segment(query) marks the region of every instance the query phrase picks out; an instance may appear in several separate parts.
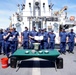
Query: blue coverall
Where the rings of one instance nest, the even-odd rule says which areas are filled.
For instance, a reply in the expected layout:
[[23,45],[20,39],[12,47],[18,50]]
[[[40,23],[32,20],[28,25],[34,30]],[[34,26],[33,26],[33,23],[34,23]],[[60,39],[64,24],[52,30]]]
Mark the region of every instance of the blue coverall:
[[75,34],[74,32],[69,32],[68,35],[68,41],[69,51],[72,52],[73,52],[75,41],[74,42]]
[[3,36],[1,32],[0,33],[0,55],[1,53],[3,48],[3,44],[2,46],[3,42]]
[[44,49],[48,49],[48,32],[46,30],[44,33]]
[[65,31],[61,31],[63,32],[60,32],[59,37],[60,35],[60,51],[61,53],[65,53],[66,51],[66,43],[67,33]]
[[15,32],[14,30],[13,35],[16,37],[12,40],[14,41],[15,49],[13,50],[17,50],[18,46],[18,38],[19,34],[16,30]]
[[48,47],[48,32],[44,32],[44,30],[41,31],[41,36],[43,36],[43,40],[41,42],[41,49],[47,49]]
[[55,47],[55,39],[56,35],[54,33],[50,33],[49,31],[49,36],[50,40],[49,41],[49,45],[50,49],[54,49]]
[[30,31],[26,30],[22,33],[23,39],[23,49],[28,49],[29,47],[29,32]]
[[[37,32],[37,36],[41,36],[42,35],[41,32],[41,28],[39,32]],[[40,42],[39,49],[41,49],[41,40],[38,40],[39,44]]]
[[[30,37],[31,35],[32,37],[37,36],[37,31],[36,30],[32,30],[30,33]],[[31,49],[35,49],[34,48],[33,42],[34,43],[38,42],[36,40],[31,38],[30,40],[31,44]]]
[[[10,36],[10,35],[5,39],[4,40],[4,47],[5,53],[7,56],[8,57],[9,57],[10,47],[10,42],[8,40]],[[8,34],[8,32],[4,32],[3,36],[9,35]]]

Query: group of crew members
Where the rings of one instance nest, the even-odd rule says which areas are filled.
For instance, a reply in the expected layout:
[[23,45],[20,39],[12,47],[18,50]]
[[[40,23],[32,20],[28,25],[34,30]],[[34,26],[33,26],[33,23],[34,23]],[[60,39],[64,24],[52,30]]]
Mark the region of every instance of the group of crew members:
[[74,53],[73,50],[74,50],[75,40],[76,36],[74,35],[76,35],[73,31],[73,30],[72,28],[68,34],[65,30],[64,28],[61,33],[60,31],[59,37],[60,35],[60,53],[63,54],[61,53],[65,54],[66,52],[66,44],[68,44],[68,52],[70,53]]
[[0,54],[1,54],[3,50],[3,54],[7,56],[8,58],[9,56],[10,51],[12,55],[17,49],[18,45],[18,38],[19,34],[16,30],[16,28],[7,28],[7,29],[3,31],[3,29],[0,29]]
[[[39,48],[39,50],[44,49],[44,50],[47,49],[53,50],[55,47],[55,39],[56,35],[52,29],[50,32],[47,32],[45,27],[44,29],[39,28],[37,32],[36,29],[36,27],[33,27],[32,31],[29,31],[27,27],[25,27],[25,29],[21,34],[22,38],[21,36],[21,43],[23,47],[23,49],[34,49],[34,47],[33,43],[40,43]],[[12,55],[17,49],[18,47],[19,39],[18,41],[19,34],[16,30],[16,28],[8,28],[3,32],[2,28],[1,30],[0,28],[0,55],[3,50],[3,54],[4,54],[8,55],[6,56],[9,57],[9,53],[10,51]],[[73,51],[75,42],[74,38],[75,40],[75,33],[74,33],[72,28],[69,33],[66,32],[64,28],[63,28],[61,32],[59,33],[60,39],[60,53],[63,54],[61,53],[65,54],[66,52],[66,44],[68,43],[69,50],[68,48],[69,52],[69,53],[73,53]],[[43,36],[43,39],[41,40],[37,40],[36,41],[35,36]]]
[[[23,41],[22,39],[23,43],[23,49],[28,49],[30,47],[32,49],[34,49],[34,47],[33,43],[40,43],[39,49],[50,49],[48,48],[53,49],[54,49],[55,45],[55,39],[56,35],[53,33],[53,29],[52,31],[48,33],[46,30],[46,27],[45,29],[41,29],[39,28],[37,33],[36,28],[37,27],[33,27],[32,31],[28,31],[28,29],[29,28],[25,27],[25,31],[23,32],[22,33],[22,37]],[[43,36],[43,39],[41,40],[37,40],[36,41],[35,36],[39,36],[37,37],[42,36]],[[48,38],[49,38],[49,39],[48,40]],[[29,45],[29,43],[30,43],[30,44]],[[49,46],[49,44],[50,44],[50,45]]]
[[[28,31],[28,29],[29,28],[25,27],[25,31],[22,33],[23,41],[23,49],[26,49],[30,47],[32,49],[34,49],[34,47],[33,43],[40,43],[39,48],[40,49],[45,49],[43,50],[48,49],[53,50],[55,47],[55,39],[56,35],[53,30],[52,30],[48,32],[47,33],[46,28],[42,29],[39,28],[37,33],[36,28],[37,27],[33,27],[32,31]],[[69,30],[71,31],[67,33],[64,28],[63,28],[61,32],[59,33],[60,41],[60,51],[59,51],[61,54],[65,54],[66,52],[66,45],[68,45],[68,52],[70,53],[74,53],[73,50],[74,50],[75,40],[75,32],[74,34],[73,29]],[[34,37],[37,36],[43,36],[43,40],[36,40]],[[30,45],[29,47],[29,43],[30,41]]]

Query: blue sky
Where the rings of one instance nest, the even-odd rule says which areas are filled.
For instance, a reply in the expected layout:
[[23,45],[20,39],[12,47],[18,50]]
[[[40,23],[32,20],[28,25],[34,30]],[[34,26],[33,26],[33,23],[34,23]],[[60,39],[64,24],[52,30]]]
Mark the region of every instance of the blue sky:
[[[17,11],[17,4],[22,4],[24,0],[0,0],[0,28],[7,28],[9,25],[10,24],[10,20],[9,19],[12,14]],[[64,1],[60,0],[48,0],[50,5],[50,1],[51,2],[54,4],[53,9],[54,11],[59,10],[63,7],[66,6],[68,6],[68,11],[67,9],[68,17],[71,16],[71,15],[76,17],[76,0],[62,0]],[[25,0],[25,1],[26,1],[27,0]]]

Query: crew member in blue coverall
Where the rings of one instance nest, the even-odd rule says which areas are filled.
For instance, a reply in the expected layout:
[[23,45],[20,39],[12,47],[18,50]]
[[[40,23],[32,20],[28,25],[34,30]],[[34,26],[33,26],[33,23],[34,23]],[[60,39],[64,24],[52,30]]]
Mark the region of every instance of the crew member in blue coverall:
[[66,52],[66,46],[67,34],[64,28],[63,28],[59,35],[60,37],[60,53],[63,54],[61,53],[65,54]]
[[22,37],[23,45],[23,49],[28,49],[29,47],[29,32],[27,27],[25,27],[25,31],[22,32]]
[[3,39],[3,35],[1,29],[0,30],[0,54],[1,54],[3,46],[2,47]]
[[44,40],[44,49],[48,49],[49,46],[48,41],[48,31],[47,33],[46,28],[44,28],[44,36],[45,34],[44,38],[45,42]]
[[[41,28],[39,28],[37,34],[37,36],[41,36],[42,35],[41,32]],[[41,40],[38,40],[38,43],[40,43],[39,48],[40,50],[41,48]]]
[[75,32],[74,34],[73,29],[71,29],[71,30],[68,34],[68,43],[69,49],[69,53],[75,53],[73,52],[75,41]]
[[3,35],[3,40],[2,44],[3,48],[3,54],[5,55],[6,54],[5,45],[6,41],[5,41],[4,37],[7,33],[9,29],[10,28],[8,28],[4,30]]
[[9,57],[10,47],[9,37],[12,36],[9,29],[7,29],[5,33],[3,35],[4,42],[5,48],[5,53],[7,56],[8,57]]
[[34,26],[32,31],[30,33],[30,37],[29,35],[31,44],[31,49],[35,49],[34,48],[33,42],[34,43],[38,42],[34,39],[34,36],[38,36],[37,35],[36,27]]
[[16,32],[16,28],[13,28],[13,33],[14,37],[13,42],[14,40],[15,49],[13,50],[17,50],[18,46],[18,38],[19,34],[17,30]]
[[[0,40],[2,41],[2,51],[5,56],[5,50],[4,39]],[[4,32],[2,28],[1,31],[2,37],[3,35],[5,31]]]
[[14,28],[10,28],[10,36],[8,40],[8,41],[10,44],[10,50],[12,54],[16,51],[16,50],[15,46],[16,48],[15,40],[15,35]]
[[54,49],[55,47],[55,39],[56,35],[52,32],[54,31],[52,29],[50,33],[49,31],[49,45],[50,49]]
[[41,42],[41,49],[47,49],[48,47],[48,36],[47,32],[43,31],[45,30],[43,28],[41,31],[41,36],[43,36],[43,40]]

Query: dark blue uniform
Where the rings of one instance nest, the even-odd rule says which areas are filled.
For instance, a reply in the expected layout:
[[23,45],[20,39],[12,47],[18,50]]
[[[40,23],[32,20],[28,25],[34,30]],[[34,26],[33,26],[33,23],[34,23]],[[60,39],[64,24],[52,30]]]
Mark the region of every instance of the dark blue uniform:
[[44,29],[42,29],[41,34],[42,37],[43,35],[43,40],[41,42],[41,49],[47,49],[48,47],[48,32],[44,32]]
[[13,39],[15,48],[14,50],[17,50],[18,44],[18,38],[19,34],[16,30],[15,32],[14,30],[13,35],[14,36],[16,37]]
[[60,32],[59,37],[60,35],[60,51],[61,53],[65,53],[66,51],[66,43],[67,33],[65,31],[61,31],[63,32]]
[[3,35],[0,31],[0,54],[1,54],[3,46],[2,43],[3,45]]
[[68,35],[68,41],[69,51],[72,52],[73,52],[75,41],[74,42],[75,34],[74,32],[69,32]]
[[29,47],[29,32],[30,31],[26,30],[22,33],[23,39],[23,49],[28,49]]
[[5,45],[4,49],[5,47],[5,52],[7,56],[8,58],[9,56],[9,54],[10,50],[12,54],[13,54],[15,50],[14,51],[15,48],[13,38],[12,38],[14,34],[13,32],[8,31],[3,34],[4,37],[7,36],[4,40],[4,47]]
[[[31,38],[32,37],[37,36],[37,31],[36,30],[32,30],[30,33]],[[34,43],[38,42],[34,39],[32,38],[30,39],[31,45],[32,50],[34,47],[33,43]]]
[[54,33],[50,33],[49,31],[49,37],[50,41],[49,39],[49,45],[50,49],[54,49],[55,47],[55,39],[56,35]]
[[[3,53],[6,54],[5,47],[5,39],[3,38],[2,47],[3,45]],[[3,36],[4,37],[4,34],[5,36],[7,32],[5,32],[4,31]]]
[[[37,36],[42,36],[41,32],[41,28],[37,34]],[[38,43],[40,43],[39,48],[40,50],[41,48],[41,40],[38,40]]]
[[44,49],[48,49],[48,32],[46,30],[44,33]]
[[[12,37],[12,40],[7,39],[9,40],[8,41],[10,44],[10,48],[12,55],[16,50],[16,37],[15,32],[12,31],[10,34],[9,38]],[[14,38],[14,36],[15,36],[15,37]]]
[[[9,57],[10,47],[10,42],[8,40],[10,36],[10,35],[5,39],[4,40],[4,47],[5,53],[7,56],[8,57]],[[8,32],[4,32],[3,37],[9,34],[8,33]]]

